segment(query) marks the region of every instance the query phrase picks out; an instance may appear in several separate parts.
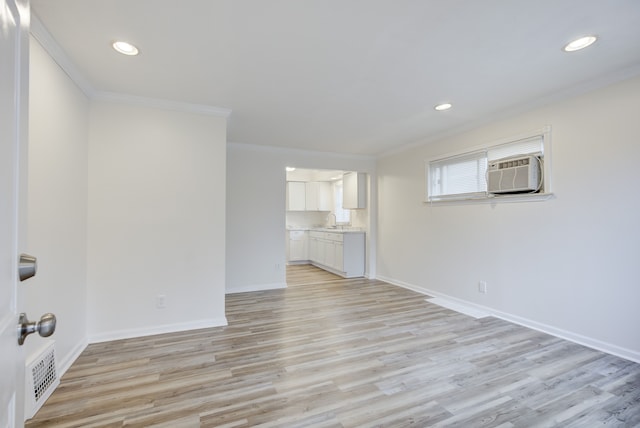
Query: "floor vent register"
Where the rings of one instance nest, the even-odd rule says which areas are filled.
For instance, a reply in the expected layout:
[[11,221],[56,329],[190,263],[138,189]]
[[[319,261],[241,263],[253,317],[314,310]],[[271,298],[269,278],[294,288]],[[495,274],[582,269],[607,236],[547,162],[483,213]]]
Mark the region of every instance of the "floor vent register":
[[26,366],[25,420],[32,418],[60,383],[57,367],[55,348],[55,344],[52,340],[43,350],[29,361]]

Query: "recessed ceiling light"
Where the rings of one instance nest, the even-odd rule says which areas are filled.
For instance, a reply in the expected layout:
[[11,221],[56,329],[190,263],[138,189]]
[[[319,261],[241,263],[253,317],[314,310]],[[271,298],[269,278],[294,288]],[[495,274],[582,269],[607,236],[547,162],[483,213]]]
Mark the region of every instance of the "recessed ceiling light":
[[125,55],[133,56],[138,55],[139,51],[137,47],[127,42],[123,41],[116,41],[112,43],[112,47],[118,52]]
[[571,52],[583,49],[591,45],[597,40],[597,36],[585,36],[572,41],[565,46],[564,46],[563,50],[566,52]]
[[288,172],[292,172],[296,170],[296,168],[294,167],[286,167],[286,171]]
[[448,103],[443,103],[435,106],[434,109],[438,111],[442,111],[450,109],[452,106],[452,104]]

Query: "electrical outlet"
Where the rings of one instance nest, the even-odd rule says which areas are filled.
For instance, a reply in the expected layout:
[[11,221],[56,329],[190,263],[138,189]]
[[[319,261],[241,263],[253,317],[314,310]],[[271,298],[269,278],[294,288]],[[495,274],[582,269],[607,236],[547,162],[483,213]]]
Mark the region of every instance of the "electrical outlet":
[[478,284],[478,292],[481,293],[486,294],[487,292],[487,282],[485,281],[479,281]]
[[280,271],[281,269],[281,265],[278,263],[275,264],[275,269],[276,271]]
[[166,307],[166,295],[157,295],[156,298],[156,308],[159,309],[165,309]]

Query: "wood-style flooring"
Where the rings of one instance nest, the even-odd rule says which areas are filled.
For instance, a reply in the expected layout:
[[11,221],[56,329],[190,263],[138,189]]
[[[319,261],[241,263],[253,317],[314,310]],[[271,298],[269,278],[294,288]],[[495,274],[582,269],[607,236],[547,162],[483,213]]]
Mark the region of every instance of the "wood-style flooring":
[[315,281],[310,267],[306,273],[296,267],[291,274],[311,276],[286,289],[227,295],[226,306],[229,326],[89,345],[63,377],[61,384],[27,427],[453,427],[640,427],[640,365],[492,317],[475,319],[427,302],[423,295],[378,281],[362,279]]
[[288,265],[286,271],[286,282],[289,287],[294,286],[316,284],[322,282],[326,283],[331,282],[344,280],[344,278],[332,273],[308,264],[302,265]]

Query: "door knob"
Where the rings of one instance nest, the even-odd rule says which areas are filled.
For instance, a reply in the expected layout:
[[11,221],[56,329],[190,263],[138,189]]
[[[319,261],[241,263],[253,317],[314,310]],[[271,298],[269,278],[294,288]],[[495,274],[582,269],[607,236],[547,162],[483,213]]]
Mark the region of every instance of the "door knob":
[[18,330],[19,336],[18,341],[19,345],[23,345],[25,339],[28,335],[37,331],[41,337],[49,337],[54,333],[56,326],[56,318],[54,314],[50,313],[44,314],[39,321],[30,322],[25,313],[21,313],[19,319]]
[[19,266],[18,268],[20,281],[23,281],[32,277],[35,276],[37,269],[37,261],[36,257],[25,254],[21,254],[19,258]]

